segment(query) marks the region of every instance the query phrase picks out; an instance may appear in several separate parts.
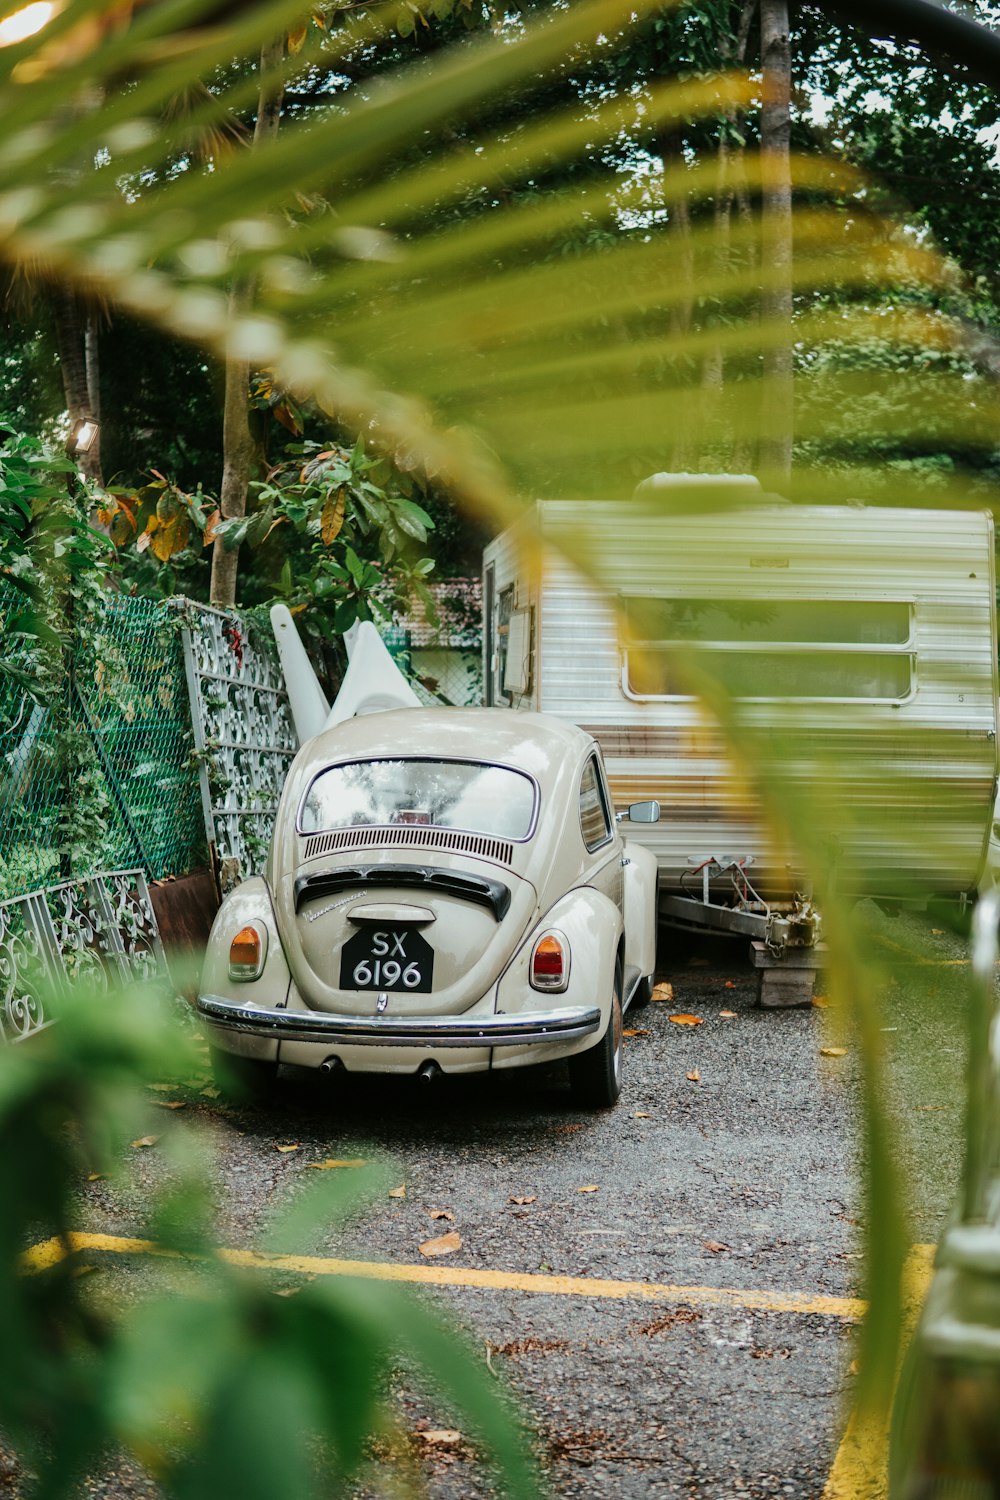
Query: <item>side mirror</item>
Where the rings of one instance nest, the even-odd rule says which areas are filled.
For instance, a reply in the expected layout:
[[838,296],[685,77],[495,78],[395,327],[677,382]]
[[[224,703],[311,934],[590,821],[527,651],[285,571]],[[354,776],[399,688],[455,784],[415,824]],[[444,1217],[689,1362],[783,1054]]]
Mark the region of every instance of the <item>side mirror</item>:
[[657,823],[660,818],[660,804],[655,799],[631,804],[627,810],[627,817],[629,821],[639,823]]

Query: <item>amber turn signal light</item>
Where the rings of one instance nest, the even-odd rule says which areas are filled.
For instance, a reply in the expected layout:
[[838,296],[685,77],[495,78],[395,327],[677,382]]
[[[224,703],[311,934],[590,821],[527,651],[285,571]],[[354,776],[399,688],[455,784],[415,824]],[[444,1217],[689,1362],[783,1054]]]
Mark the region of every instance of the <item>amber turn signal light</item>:
[[264,949],[260,933],[255,926],[247,925],[240,929],[232,940],[229,955],[229,974],[231,979],[238,981],[250,981],[259,977],[263,967]]

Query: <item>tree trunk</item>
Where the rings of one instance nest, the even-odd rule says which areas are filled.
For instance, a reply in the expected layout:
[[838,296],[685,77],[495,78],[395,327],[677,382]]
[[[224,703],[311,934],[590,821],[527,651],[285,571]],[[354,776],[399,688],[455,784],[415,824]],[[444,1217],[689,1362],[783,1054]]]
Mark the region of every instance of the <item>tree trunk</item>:
[[[250,367],[246,361],[230,359],[226,362],[223,435],[223,472],[220,496],[220,510],[223,520],[245,516],[253,450],[249,421],[249,389]],[[262,48],[260,63],[261,83],[252,149],[261,149],[276,136],[279,125],[284,90],[277,80],[284,57],[284,37]],[[210,592],[211,603],[226,609],[235,603],[239,549],[227,551],[220,539],[213,546]],[[253,285],[246,284],[233,288],[230,295],[230,316],[234,325],[253,302]]]
[[[99,425],[101,418],[100,379],[100,322],[98,314],[91,309],[87,315],[84,336],[85,367],[91,414]],[[101,453],[101,432],[98,424],[97,434],[87,454],[81,456],[81,467],[88,476],[103,484]],[[86,466],[82,460],[87,460]]]
[[[713,199],[713,239],[710,263],[713,277],[721,287],[733,266],[731,237],[734,205],[744,228],[749,228],[752,217],[746,187],[743,140],[745,133],[742,111],[729,104],[720,119],[716,163],[716,183]],[[721,339],[708,346],[701,365],[704,423],[699,468],[707,473],[722,470],[741,473],[751,466],[744,438],[739,435],[739,421],[735,435],[724,404],[726,366]],[[734,31],[730,29],[731,13],[726,13],[719,36],[718,51],[722,69],[744,68],[750,28],[758,0],[743,0]],[[721,329],[726,319],[721,314],[708,314],[708,321]]]
[[[248,362],[231,359],[226,361],[223,424],[223,470],[220,497],[220,512],[223,520],[245,516],[253,450],[253,444],[249,424],[249,384],[250,370]],[[239,548],[227,550],[219,538],[213,547],[209,602],[219,607],[230,607],[235,603]],[[230,295],[230,314],[235,322],[248,306],[249,296],[244,288],[235,288]]]
[[[71,432],[77,422],[84,418],[98,418],[97,393],[91,388],[88,378],[88,342],[90,338],[89,322],[75,293],[62,285],[52,289],[50,300],[55,338]],[[89,452],[79,455],[79,467],[84,476],[98,483],[102,482],[98,437]],[[96,352],[94,352],[92,369],[96,380]],[[96,327],[92,336],[96,341]]]
[[[663,164],[663,181],[662,202],[667,215],[671,261],[676,267],[679,294],[671,306],[669,317],[669,332],[677,347],[674,359],[675,380],[679,386],[690,382],[690,370],[682,349],[685,336],[691,332],[694,308],[694,266],[689,196],[684,185],[686,165],[681,134],[675,130],[668,130],[661,135],[655,146]],[[691,467],[695,450],[691,440],[694,435],[686,430],[674,434],[671,450],[670,467],[675,472],[685,472]]]
[[[730,144],[726,132],[733,122],[733,112],[729,111],[721,124],[717,155],[717,170],[713,209],[713,240],[711,262],[713,277],[720,283],[730,267],[730,232],[732,209],[735,195],[732,181]],[[701,382],[706,392],[721,394],[724,377],[724,359],[721,343],[714,343],[703,356]],[[704,434],[710,446],[718,433],[711,432]]]
[[777,485],[786,482],[791,472],[793,429],[792,263],[792,208],[789,142],[790,131],[791,60],[787,0],[760,0],[761,49],[763,84],[761,143],[763,183],[762,206],[762,266],[767,279],[761,297],[761,323],[764,340],[760,456],[760,467]]

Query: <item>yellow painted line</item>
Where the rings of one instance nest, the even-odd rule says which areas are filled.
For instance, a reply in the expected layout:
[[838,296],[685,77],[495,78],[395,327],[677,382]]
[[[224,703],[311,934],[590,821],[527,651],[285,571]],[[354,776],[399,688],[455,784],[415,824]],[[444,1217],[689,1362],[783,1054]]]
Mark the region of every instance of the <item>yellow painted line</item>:
[[[912,949],[882,934],[876,940],[876,945],[888,953],[904,955],[905,961],[901,967],[968,967],[972,961],[968,957],[950,960],[939,960],[913,955]],[[995,967],[1000,968],[1000,959],[996,959]]]
[[[863,1299],[662,1283],[640,1282],[402,1263],[384,1263],[304,1255],[266,1255],[247,1250],[220,1248],[213,1253],[226,1264],[313,1276],[342,1276],[444,1287],[465,1287],[600,1299],[683,1304],[694,1307],[725,1307],[743,1310],[833,1317],[849,1323],[861,1320],[867,1307]],[[887,1430],[885,1421],[863,1416],[856,1411],[851,1412],[822,1495],[822,1500],[882,1500],[886,1485]],[[36,1244],[22,1255],[22,1268],[31,1275],[52,1267],[83,1251],[182,1259],[180,1252],[166,1249],[149,1240],[94,1233],[73,1233]],[[931,1276],[935,1245],[913,1245],[903,1274],[908,1324],[913,1322]]]
[[941,960],[934,960],[918,958],[910,961],[902,966],[921,967],[967,967],[971,964],[971,959]]
[[[820,1500],[884,1500],[888,1484],[889,1413],[864,1413],[857,1409],[851,1411]],[[902,1346],[916,1320],[932,1275],[935,1245],[913,1245],[903,1270],[904,1324]]]
[[886,1419],[871,1415],[863,1416],[856,1410],[851,1413],[820,1500],[884,1500],[888,1483],[887,1468],[888,1424]]
[[[340,1276],[447,1287],[460,1287],[613,1300],[678,1303],[698,1307],[729,1307],[744,1310],[821,1316],[856,1322],[864,1315],[865,1303],[857,1298],[606,1279],[402,1263],[385,1263],[301,1255],[267,1255],[240,1249],[219,1249],[213,1253],[228,1264],[316,1276]],[[75,1254],[87,1251],[126,1255],[150,1255],[176,1259],[180,1253],[162,1248],[150,1240],[91,1233],[73,1233],[64,1238],[54,1238],[31,1247],[22,1258],[22,1266],[28,1273],[38,1273]]]

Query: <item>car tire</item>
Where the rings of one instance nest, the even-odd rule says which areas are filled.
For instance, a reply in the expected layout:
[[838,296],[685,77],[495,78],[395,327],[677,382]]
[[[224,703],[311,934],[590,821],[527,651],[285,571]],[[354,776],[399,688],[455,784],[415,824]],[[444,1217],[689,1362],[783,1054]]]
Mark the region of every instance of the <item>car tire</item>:
[[211,1068],[216,1085],[225,1096],[239,1102],[251,1102],[266,1099],[273,1090],[277,1076],[277,1063],[232,1054],[210,1045],[209,1052]]
[[650,974],[640,978],[635,986],[629,1006],[629,1011],[633,1008],[644,1008],[650,1004],[654,985],[654,975]]
[[620,1096],[623,1070],[623,1045],[622,974],[620,964],[616,964],[610,1018],[604,1035],[595,1046],[568,1059],[572,1099],[577,1105],[588,1108],[608,1108],[614,1105]]

